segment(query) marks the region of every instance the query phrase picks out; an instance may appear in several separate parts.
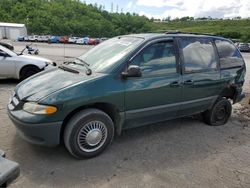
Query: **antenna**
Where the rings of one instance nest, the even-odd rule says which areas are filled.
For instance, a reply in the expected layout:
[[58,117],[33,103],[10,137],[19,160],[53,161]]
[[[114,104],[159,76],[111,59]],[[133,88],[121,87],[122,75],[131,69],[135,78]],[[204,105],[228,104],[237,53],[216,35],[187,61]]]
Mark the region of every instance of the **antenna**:
[[64,63],[65,61],[65,43],[63,43],[64,49]]
[[111,13],[113,13],[113,2],[111,2]]

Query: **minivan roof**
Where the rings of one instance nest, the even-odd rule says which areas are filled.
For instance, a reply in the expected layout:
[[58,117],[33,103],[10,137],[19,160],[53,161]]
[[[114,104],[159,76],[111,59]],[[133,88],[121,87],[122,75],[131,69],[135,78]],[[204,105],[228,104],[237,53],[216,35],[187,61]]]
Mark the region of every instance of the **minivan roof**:
[[205,38],[211,38],[224,39],[225,41],[225,38],[217,36],[205,34],[201,34],[185,33],[175,32],[172,32],[168,33],[147,33],[133,34],[127,35],[125,36],[137,37],[142,38],[147,40],[157,38],[162,38],[167,37],[171,38],[176,37],[196,37],[200,38],[198,37]]

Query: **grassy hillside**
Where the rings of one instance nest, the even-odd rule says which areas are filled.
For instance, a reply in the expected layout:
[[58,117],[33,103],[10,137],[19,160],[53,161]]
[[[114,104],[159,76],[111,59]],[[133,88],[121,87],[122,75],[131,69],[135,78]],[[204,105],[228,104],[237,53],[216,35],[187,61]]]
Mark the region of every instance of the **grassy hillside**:
[[110,37],[130,33],[136,33],[145,32],[150,30],[150,23],[148,18],[136,14],[124,13],[119,14],[117,13],[108,13],[103,7],[96,4],[90,5],[85,4],[84,1],[76,0],[0,0],[0,22],[13,22],[26,24],[29,34],[40,34],[63,35],[88,36],[95,37]]
[[153,25],[154,31],[167,30],[177,30],[185,32],[206,33],[214,34],[216,35],[220,35],[231,38],[240,39],[243,41],[247,41],[250,42],[250,20],[219,20],[217,21],[183,21],[164,23],[152,23]]

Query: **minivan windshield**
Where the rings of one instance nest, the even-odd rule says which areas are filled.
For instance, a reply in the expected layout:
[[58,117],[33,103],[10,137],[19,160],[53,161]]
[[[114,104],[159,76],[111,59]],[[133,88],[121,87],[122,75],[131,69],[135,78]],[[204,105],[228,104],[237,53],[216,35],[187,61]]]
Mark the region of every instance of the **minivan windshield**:
[[[79,59],[80,59],[88,64],[90,69],[95,72],[108,72],[109,69],[116,63],[127,55],[142,43],[144,39],[143,38],[128,36],[123,36],[121,37],[116,37],[105,41],[90,50],[86,53],[79,57]],[[76,59],[75,62],[80,63],[81,63],[81,61]]]

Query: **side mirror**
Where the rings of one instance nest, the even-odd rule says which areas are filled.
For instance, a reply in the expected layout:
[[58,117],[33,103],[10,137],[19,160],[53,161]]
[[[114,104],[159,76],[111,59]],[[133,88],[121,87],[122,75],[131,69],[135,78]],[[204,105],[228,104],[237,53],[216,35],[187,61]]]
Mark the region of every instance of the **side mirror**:
[[122,76],[125,77],[141,77],[141,71],[139,66],[134,65],[130,65],[127,70],[126,72],[122,72]]

